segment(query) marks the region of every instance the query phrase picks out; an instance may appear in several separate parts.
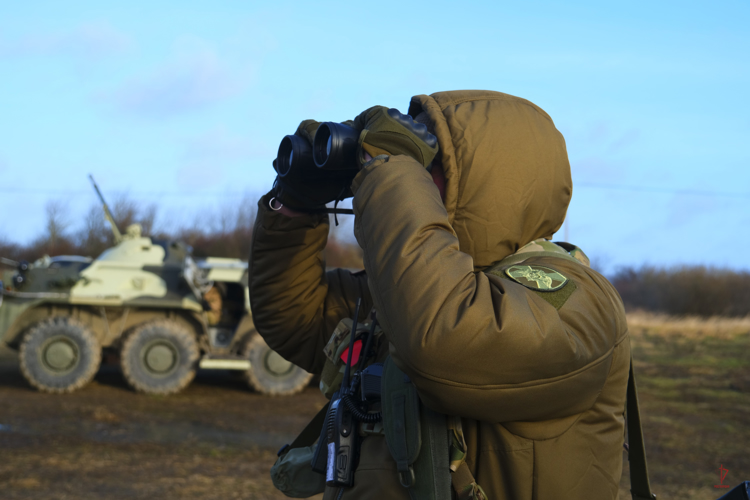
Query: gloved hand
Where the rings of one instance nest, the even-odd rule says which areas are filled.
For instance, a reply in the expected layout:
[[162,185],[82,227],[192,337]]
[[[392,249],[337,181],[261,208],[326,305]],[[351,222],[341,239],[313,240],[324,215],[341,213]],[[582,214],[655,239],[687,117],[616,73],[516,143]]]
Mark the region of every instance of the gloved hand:
[[365,111],[355,118],[353,124],[354,128],[362,131],[359,138],[359,149],[358,160],[361,166],[365,164],[364,151],[373,158],[379,155],[406,155],[412,157],[427,169],[439,150],[437,138],[429,133],[425,125],[416,122],[408,115],[404,115],[394,108],[387,108],[383,106],[374,106]]
[[[350,186],[352,179],[331,178],[331,174],[321,171],[318,175],[303,179],[277,176],[272,193],[278,201],[289,208],[303,212],[314,212],[324,208],[326,203],[352,197]],[[300,123],[294,135],[301,137],[311,145],[319,124],[316,120],[305,120]],[[278,172],[275,160],[273,161],[274,169]],[[344,123],[351,126],[351,122]]]
[[315,134],[320,124],[320,123],[312,119],[308,119],[301,122],[298,127],[294,134],[307,140],[307,141],[312,146]]

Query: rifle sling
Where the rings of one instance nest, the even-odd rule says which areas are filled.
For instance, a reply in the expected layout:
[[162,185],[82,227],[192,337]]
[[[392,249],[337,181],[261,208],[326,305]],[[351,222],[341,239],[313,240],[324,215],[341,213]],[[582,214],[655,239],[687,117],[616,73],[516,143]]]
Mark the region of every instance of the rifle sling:
[[651,491],[648,475],[647,463],[640,416],[637,391],[635,380],[632,357],[631,355],[627,393],[627,411],[628,452],[630,467],[631,494],[633,500],[655,500],[656,496]]
[[321,430],[325,422],[326,417],[330,404],[329,400],[324,407],[320,410],[294,440],[286,449],[292,449],[310,446],[319,438]]

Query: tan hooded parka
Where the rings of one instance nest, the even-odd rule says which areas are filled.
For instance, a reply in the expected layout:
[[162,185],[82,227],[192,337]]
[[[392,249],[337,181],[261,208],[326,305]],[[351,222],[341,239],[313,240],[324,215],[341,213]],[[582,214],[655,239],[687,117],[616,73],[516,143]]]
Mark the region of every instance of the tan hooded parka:
[[[381,360],[389,351],[399,367],[411,377],[425,406],[442,413],[461,416],[468,447],[467,466],[491,500],[533,500],[616,499],[622,464],[625,407],[630,351],[623,306],[617,292],[601,275],[567,255],[536,251],[532,241],[550,238],[561,226],[573,190],[564,139],[545,112],[525,99],[491,91],[455,91],[413,97],[409,111],[412,116],[425,112],[438,140],[446,182],[444,202],[429,173],[410,157],[396,156],[373,162],[353,179],[355,235],[364,252],[366,275],[340,270],[325,272],[321,253],[328,235],[328,216],[315,214],[292,218],[268,210],[268,195],[260,201],[251,256],[250,291],[255,325],[268,344],[286,358],[311,372],[321,372],[325,358],[322,351],[339,319],[352,316],[356,299],[363,297],[362,321],[373,306],[388,340],[381,345]],[[365,437],[353,488],[344,490],[342,499],[408,498],[382,436]],[[552,303],[538,292],[505,276],[502,270],[519,263],[544,267],[560,273],[574,284],[563,303]],[[339,498],[339,489],[328,489],[325,498]]]

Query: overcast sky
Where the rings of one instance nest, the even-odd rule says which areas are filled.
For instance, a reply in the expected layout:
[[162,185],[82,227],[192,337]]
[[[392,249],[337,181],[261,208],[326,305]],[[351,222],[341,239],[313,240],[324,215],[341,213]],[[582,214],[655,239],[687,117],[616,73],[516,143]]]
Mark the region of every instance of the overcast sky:
[[93,173],[105,195],[114,198],[123,193],[142,202],[159,204],[159,221],[164,227],[269,190],[274,177],[271,163],[281,138],[305,118],[342,121],[377,103],[406,111],[411,95],[466,88],[497,90],[526,98],[546,109],[566,138],[573,172],[574,193],[567,224],[567,236],[609,271],[623,265],[705,264],[750,269],[746,253],[750,245],[750,104],[750,4],[746,2],[389,2],[132,2],[13,2],[3,6],[0,28],[0,239],[26,242],[43,232],[46,203],[51,199],[66,202],[72,218],[81,216],[95,200],[86,175]]

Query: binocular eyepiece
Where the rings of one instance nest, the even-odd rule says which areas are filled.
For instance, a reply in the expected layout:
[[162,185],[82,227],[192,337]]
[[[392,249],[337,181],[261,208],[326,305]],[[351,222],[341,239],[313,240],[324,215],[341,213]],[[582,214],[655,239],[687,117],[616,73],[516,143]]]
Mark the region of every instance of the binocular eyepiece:
[[279,146],[275,168],[280,177],[300,180],[353,178],[358,169],[356,155],[358,144],[359,132],[349,126],[333,122],[325,122],[320,124],[314,138],[312,147],[303,137],[295,135],[288,135],[283,138]]

